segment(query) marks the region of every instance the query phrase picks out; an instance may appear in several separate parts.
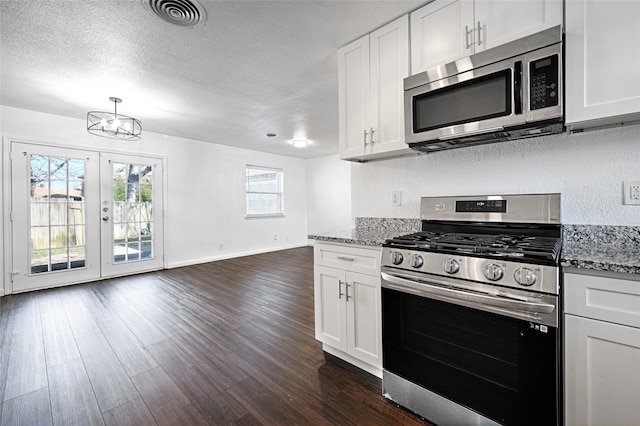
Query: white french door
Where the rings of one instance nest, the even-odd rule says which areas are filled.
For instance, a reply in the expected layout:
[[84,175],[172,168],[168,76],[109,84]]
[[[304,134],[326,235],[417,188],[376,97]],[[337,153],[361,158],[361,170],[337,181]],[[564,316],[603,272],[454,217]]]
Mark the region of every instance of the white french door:
[[163,268],[162,177],[162,159],[105,153],[16,142],[12,142],[10,147],[11,169],[11,292],[19,292],[90,281],[111,276],[135,273]]
[[127,155],[101,153],[101,203],[100,208],[101,226],[102,276],[122,275],[163,268],[162,242],[163,238],[162,214],[163,210],[162,195],[162,164],[160,159]]

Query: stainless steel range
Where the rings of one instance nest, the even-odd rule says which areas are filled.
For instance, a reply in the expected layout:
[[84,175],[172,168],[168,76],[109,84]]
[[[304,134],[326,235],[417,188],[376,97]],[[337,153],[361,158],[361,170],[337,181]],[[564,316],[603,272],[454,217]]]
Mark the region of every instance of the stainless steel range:
[[401,236],[385,241],[382,254],[383,353],[383,390],[386,397],[440,425],[496,424],[519,425],[553,425],[561,423],[561,399],[560,254],[562,242],[562,229],[560,223],[560,194],[422,198],[421,203],[422,232]]

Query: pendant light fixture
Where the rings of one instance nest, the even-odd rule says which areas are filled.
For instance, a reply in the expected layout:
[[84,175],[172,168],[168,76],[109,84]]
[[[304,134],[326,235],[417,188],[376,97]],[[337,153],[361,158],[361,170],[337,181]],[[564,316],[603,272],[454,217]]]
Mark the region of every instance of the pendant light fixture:
[[87,113],[87,131],[92,134],[103,137],[124,140],[137,140],[141,139],[141,135],[142,129],[140,121],[131,117],[117,113],[117,104],[122,102],[121,98],[111,97],[108,99],[114,103],[114,113],[108,112],[91,111]]

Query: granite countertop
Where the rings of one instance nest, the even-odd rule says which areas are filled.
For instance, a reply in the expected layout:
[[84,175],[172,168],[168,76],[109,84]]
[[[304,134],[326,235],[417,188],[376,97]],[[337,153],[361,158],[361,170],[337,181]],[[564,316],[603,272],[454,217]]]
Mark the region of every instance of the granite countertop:
[[418,219],[375,218],[356,218],[356,226],[354,229],[320,233],[309,234],[307,238],[319,241],[370,246],[381,246],[386,240],[399,235],[417,232],[421,230],[421,221]]
[[349,230],[345,230],[323,233],[310,234],[307,238],[319,241],[334,243],[339,243],[359,245],[370,246],[380,246],[388,239],[398,235],[397,233],[389,232],[383,232],[372,230],[366,230],[353,229]]
[[640,247],[636,246],[614,245],[601,244],[589,245],[582,243],[568,242],[563,246],[561,264],[564,267],[569,267],[599,271],[618,272],[632,274],[640,274]]
[[[580,225],[563,225],[564,239],[561,260],[561,266],[589,270],[615,272],[631,274],[640,274],[640,227],[626,226]],[[414,219],[360,218],[356,218],[356,228],[349,230],[311,234],[307,238],[327,242],[371,246],[380,246],[388,239],[395,236],[420,231],[420,220]]]
[[561,265],[565,267],[611,272],[618,272],[632,274],[640,274],[640,227],[634,226],[581,225],[580,225],[563,225],[564,240],[562,252]]

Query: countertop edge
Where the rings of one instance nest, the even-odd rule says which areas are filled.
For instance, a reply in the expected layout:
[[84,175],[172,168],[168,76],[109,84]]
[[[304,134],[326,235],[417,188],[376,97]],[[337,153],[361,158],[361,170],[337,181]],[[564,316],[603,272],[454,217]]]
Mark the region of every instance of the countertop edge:
[[[640,245],[628,243],[628,239],[622,244],[615,244],[616,239],[600,240],[596,238],[567,241],[566,234],[560,261],[561,267],[573,268],[588,271],[597,271],[636,275],[640,275]],[[323,233],[308,234],[308,238],[319,242],[347,244],[374,247],[379,247],[388,239],[400,234],[397,229],[389,229],[385,228],[376,230],[355,228],[355,229]],[[611,227],[593,226],[592,229],[599,230],[603,228],[618,228],[631,231],[636,234],[638,227]],[[583,237],[585,228],[590,230],[589,226],[582,226]]]

